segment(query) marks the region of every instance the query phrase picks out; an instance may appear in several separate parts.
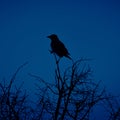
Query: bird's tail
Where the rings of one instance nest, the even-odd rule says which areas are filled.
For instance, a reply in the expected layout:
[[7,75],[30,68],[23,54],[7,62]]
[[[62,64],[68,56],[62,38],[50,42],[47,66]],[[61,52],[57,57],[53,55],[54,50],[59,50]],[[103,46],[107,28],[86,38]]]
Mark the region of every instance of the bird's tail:
[[70,61],[71,59],[73,63],[74,62],[72,58],[68,55],[66,57],[70,59]]

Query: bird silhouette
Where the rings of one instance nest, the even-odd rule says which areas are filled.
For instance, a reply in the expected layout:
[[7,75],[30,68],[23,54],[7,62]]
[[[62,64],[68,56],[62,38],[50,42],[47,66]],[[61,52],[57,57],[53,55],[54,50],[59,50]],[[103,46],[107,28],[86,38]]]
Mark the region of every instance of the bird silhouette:
[[52,49],[51,53],[55,53],[56,54],[61,58],[64,56],[72,60],[72,58],[71,58],[69,53],[67,49],[64,44],[60,41],[56,34],[52,34],[52,35],[47,36],[50,40],[51,38],[51,49]]

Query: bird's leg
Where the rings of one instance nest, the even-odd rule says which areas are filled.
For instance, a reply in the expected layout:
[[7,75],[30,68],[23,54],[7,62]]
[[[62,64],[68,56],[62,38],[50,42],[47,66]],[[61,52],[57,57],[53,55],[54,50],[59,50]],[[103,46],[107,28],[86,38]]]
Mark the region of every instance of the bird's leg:
[[52,54],[53,54],[55,58],[56,64],[58,64],[59,60],[58,62],[56,54],[52,51],[51,55]]
[[60,56],[58,60],[57,57],[55,53],[53,52],[55,58],[56,64],[58,64],[61,58]]

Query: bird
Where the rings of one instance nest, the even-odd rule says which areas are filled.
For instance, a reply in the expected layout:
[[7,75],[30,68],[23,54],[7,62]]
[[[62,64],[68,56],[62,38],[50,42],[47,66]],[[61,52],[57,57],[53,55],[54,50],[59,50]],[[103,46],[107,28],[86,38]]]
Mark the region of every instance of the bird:
[[49,38],[51,41],[51,49],[52,49],[51,53],[54,53],[57,54],[61,59],[63,56],[69,58],[71,61],[72,59],[70,56],[70,54],[64,44],[61,42],[56,34],[52,34],[46,37]]

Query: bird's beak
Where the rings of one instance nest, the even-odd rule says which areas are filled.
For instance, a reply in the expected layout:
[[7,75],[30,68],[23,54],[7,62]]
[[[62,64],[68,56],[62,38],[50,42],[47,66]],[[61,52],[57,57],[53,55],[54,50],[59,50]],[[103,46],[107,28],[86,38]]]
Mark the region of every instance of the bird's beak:
[[50,36],[47,36],[47,38],[50,38]]

